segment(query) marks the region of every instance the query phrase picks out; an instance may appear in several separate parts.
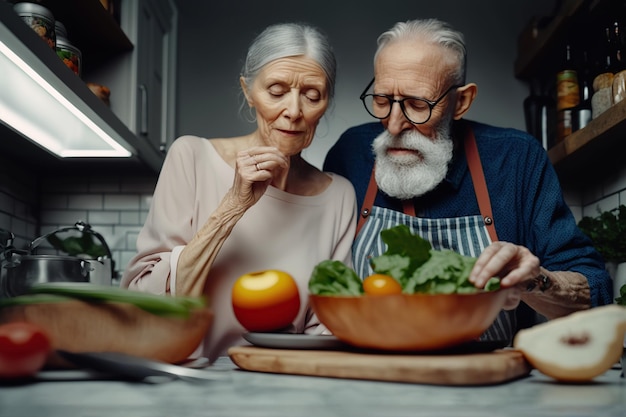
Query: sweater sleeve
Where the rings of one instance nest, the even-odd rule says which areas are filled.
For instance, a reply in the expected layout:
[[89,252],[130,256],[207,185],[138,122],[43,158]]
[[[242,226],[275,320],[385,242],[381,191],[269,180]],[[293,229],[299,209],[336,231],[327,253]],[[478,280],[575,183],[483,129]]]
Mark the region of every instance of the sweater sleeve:
[[182,136],[174,142],[165,159],[153,196],[149,212],[146,221],[137,238],[137,253],[130,261],[122,277],[121,286],[136,290],[158,294],[164,294],[169,292],[169,281],[172,265],[170,261],[174,248],[186,245],[193,235],[191,227],[194,201],[193,151]]

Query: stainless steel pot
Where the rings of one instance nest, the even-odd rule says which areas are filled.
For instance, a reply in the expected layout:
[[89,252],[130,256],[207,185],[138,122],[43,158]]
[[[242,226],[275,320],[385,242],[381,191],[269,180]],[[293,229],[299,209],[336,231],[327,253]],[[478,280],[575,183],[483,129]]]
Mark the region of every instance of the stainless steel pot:
[[4,282],[4,291],[5,295],[10,297],[25,294],[32,285],[36,283],[55,282],[90,282],[90,266],[87,261],[75,257],[51,255],[23,255],[13,254],[10,261],[7,262],[2,266],[5,271]]
[[[3,258],[0,279],[0,296],[14,296],[24,294],[33,283],[54,282],[90,282],[102,285],[111,285],[113,273],[113,266],[110,250],[103,237],[98,233],[92,230],[90,225],[78,221],[73,227],[65,227],[54,231],[38,238],[30,243],[27,250],[17,250],[8,243],[2,252]],[[91,234],[99,239],[107,255],[94,259],[85,259],[81,256],[47,255],[34,253],[38,246],[52,235],[73,230]]]
[[82,233],[91,235],[99,241],[107,255],[101,256],[96,259],[91,259],[81,256],[79,258],[87,262],[90,268],[89,279],[90,282],[101,285],[111,285],[114,269],[112,258],[112,254],[105,240],[102,235],[92,229],[90,225],[84,222],[80,221],[73,226],[61,228],[35,239],[29,246],[29,253],[33,253],[39,245],[53,235],[64,232],[77,231]]

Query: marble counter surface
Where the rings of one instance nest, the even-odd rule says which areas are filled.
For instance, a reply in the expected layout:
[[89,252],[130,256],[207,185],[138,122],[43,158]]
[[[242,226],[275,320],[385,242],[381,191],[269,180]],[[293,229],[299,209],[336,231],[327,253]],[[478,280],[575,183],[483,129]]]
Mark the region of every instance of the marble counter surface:
[[16,385],[0,384],[0,417],[90,417],[119,416],[128,417],[193,416],[278,417],[346,416],[365,417],[426,416],[445,417],[463,416],[472,417],[511,416],[624,417],[626,413],[626,381],[617,367],[596,378],[592,383],[575,385],[557,383],[534,370],[529,377],[499,385],[474,387],[453,387],[258,373],[239,370],[228,358],[221,358],[205,371],[219,376],[220,381],[196,383],[179,380],[161,383],[145,383],[109,380],[95,380],[83,371],[45,371],[37,381]]

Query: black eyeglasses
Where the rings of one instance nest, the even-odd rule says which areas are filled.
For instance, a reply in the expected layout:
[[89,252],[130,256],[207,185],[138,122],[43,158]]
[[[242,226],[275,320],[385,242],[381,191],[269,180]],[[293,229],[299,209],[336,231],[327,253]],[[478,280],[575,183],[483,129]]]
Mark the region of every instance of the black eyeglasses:
[[372,116],[378,119],[385,119],[389,117],[391,113],[393,104],[398,103],[405,117],[413,124],[425,124],[431,117],[433,108],[451,91],[463,85],[453,85],[449,88],[437,99],[433,101],[422,98],[408,97],[400,99],[395,99],[392,95],[376,94],[365,94],[374,82],[373,78],[361,94],[360,97],[368,113]]

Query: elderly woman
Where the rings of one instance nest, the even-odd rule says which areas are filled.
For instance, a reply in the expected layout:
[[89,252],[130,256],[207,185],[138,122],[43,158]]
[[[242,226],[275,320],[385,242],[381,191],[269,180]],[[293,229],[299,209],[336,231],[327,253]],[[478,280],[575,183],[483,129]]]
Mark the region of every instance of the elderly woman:
[[322,260],[335,259],[351,265],[351,248],[356,226],[356,207],[354,189],[345,178],[318,170],[302,158],[301,152],[311,144],[318,124],[333,97],[336,68],[335,58],[327,39],[316,29],[306,25],[288,23],[270,26],[255,39],[248,50],[240,81],[246,103],[256,114],[257,127],[252,133],[239,137],[207,139],[183,135],[174,142],[166,157],[154,194],[149,214],[137,240],[138,253],[130,262],[120,285],[133,289],[160,294],[207,296],[215,312],[214,323],[203,344],[204,355],[212,359],[225,353],[228,347],[243,342],[244,328],[236,321],[231,304],[231,288],[236,279],[243,274],[264,269],[282,269],[294,277],[300,290],[302,308],[292,325],[296,332],[314,333],[323,330],[307,303],[307,283],[314,266]]

